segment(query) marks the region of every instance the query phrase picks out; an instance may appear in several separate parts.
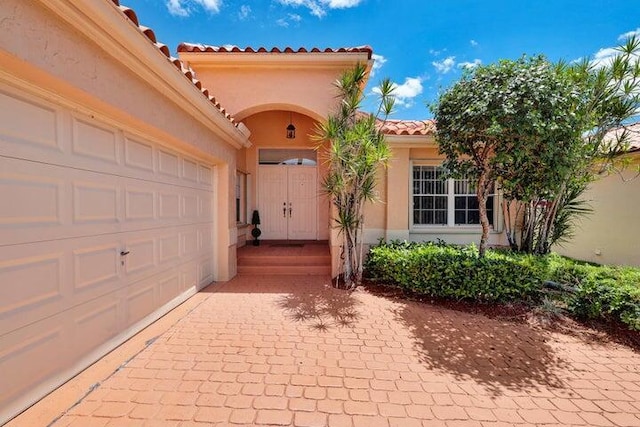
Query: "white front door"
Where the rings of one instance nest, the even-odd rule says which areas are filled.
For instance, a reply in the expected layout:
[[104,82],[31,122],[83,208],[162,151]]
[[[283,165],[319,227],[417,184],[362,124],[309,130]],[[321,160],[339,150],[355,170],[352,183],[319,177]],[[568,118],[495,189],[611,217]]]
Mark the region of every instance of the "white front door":
[[312,240],[317,238],[317,197],[318,193],[316,175],[316,167],[306,166],[276,165],[260,165],[259,170],[259,209],[261,221],[262,238],[266,240],[286,239],[291,240]]

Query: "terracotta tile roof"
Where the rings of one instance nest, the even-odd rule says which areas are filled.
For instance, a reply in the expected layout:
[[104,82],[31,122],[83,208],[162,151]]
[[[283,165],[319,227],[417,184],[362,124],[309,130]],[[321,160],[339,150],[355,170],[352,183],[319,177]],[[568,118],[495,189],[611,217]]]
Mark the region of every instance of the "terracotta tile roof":
[[119,0],[111,0],[120,10],[125,17],[137,27],[143,35],[155,45],[155,46],[167,59],[171,63],[213,104],[230,122],[236,126],[238,125],[232,117],[209,92],[207,88],[202,87],[201,83],[196,77],[194,70],[187,66],[179,59],[172,56],[168,47],[157,41],[155,34],[152,29],[139,24],[138,18],[134,10],[120,4]]
[[251,47],[241,48],[237,46],[215,46],[187,43],[182,43],[177,48],[178,52],[201,53],[271,53],[279,54],[312,53],[368,53],[368,59],[372,59],[373,49],[369,46],[365,46],[342,48],[333,49],[329,48],[322,49],[316,47],[308,49],[301,47],[297,49],[289,47],[282,48],[274,47],[269,49],[264,47],[254,48]]
[[610,140],[613,142],[616,138],[620,136],[623,130],[626,130],[628,137],[627,143],[629,144],[625,151],[628,153],[640,151],[640,121],[638,122],[632,123],[616,129],[610,131],[605,137],[605,141]]
[[421,135],[423,136],[435,134],[436,126],[434,120],[387,120],[382,126],[381,130],[384,134],[391,135]]

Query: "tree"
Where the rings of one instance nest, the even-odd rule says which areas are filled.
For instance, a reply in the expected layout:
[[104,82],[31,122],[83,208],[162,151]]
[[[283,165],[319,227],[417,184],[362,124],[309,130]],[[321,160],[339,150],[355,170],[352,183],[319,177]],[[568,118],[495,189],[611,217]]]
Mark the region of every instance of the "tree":
[[361,282],[363,270],[363,259],[364,255],[362,235],[364,224],[364,203],[378,200],[375,189],[379,167],[386,167],[390,156],[390,150],[381,131],[381,126],[392,111],[394,103],[392,83],[387,79],[382,82],[377,91],[380,96],[380,103],[376,114],[367,114],[359,111],[364,97],[364,87],[367,76],[366,65],[358,64],[352,69],[345,72],[335,83],[340,101],[339,110],[317,126],[314,137],[321,147],[325,140],[331,143],[327,153],[328,173],[323,182],[324,191],[329,195],[335,211],[335,226],[339,231],[342,241],[341,248],[341,273],[336,279],[336,286],[351,290]]
[[[529,171],[533,175],[541,175],[539,167],[530,161],[536,156],[538,163],[548,162],[547,170],[567,166],[562,164],[566,157],[557,155],[563,151],[562,141],[576,133],[576,118],[562,113],[580,100],[570,84],[561,79],[552,65],[542,56],[523,57],[515,61],[503,60],[495,64],[478,67],[468,72],[451,88],[442,94],[433,108],[437,125],[436,137],[440,152],[446,156],[444,165],[450,176],[474,180],[479,205],[480,221],[482,232],[479,248],[480,257],[484,255],[490,230],[486,207],[488,195],[499,179],[516,168]],[[548,186],[557,176],[553,174],[543,180],[538,180],[531,176],[525,175],[529,180],[525,183],[514,178],[511,193],[522,189],[520,196],[524,197],[528,191],[540,192],[541,188],[531,189],[531,185],[545,182]]]
[[443,94],[432,108],[437,122],[437,139],[441,153],[446,155],[445,166],[451,176],[468,178],[476,183],[482,229],[479,254],[484,255],[489,231],[489,224],[486,214],[486,201],[491,185],[499,184],[504,194],[503,207],[506,234],[512,248],[530,252],[547,253],[552,243],[569,234],[572,216],[587,212],[578,199],[597,174],[595,163],[605,165],[625,146],[624,136],[613,142],[604,139],[608,132],[638,112],[640,66],[638,62],[638,41],[632,39],[618,49],[620,53],[609,66],[597,67],[587,60],[580,64],[551,63],[542,56],[523,57],[516,61],[504,60],[492,65],[482,66],[464,74],[461,80]]

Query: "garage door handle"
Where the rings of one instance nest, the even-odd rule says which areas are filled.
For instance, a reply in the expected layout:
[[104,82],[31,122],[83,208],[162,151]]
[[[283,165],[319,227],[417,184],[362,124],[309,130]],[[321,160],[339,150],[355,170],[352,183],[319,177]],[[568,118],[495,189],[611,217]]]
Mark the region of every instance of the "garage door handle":
[[129,251],[121,251],[120,254],[121,256],[125,256],[129,254],[131,252]]

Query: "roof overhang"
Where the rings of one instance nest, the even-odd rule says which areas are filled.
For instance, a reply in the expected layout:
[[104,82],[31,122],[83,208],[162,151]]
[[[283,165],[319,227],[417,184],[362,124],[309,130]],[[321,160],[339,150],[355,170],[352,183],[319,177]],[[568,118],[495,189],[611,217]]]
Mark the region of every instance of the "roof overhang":
[[403,135],[385,134],[385,138],[387,142],[391,148],[433,148],[438,146],[433,135]]
[[373,50],[368,46],[334,49],[329,48],[323,49],[313,48],[309,50],[302,48],[295,50],[288,47],[284,49],[274,48],[268,50],[264,48],[253,49],[249,47],[242,49],[235,46],[210,46],[185,43],[181,43],[178,47],[178,54],[180,59],[191,64],[195,64],[201,69],[213,68],[276,69],[280,68],[309,70],[318,69],[331,69],[342,70],[352,67],[357,63],[366,64],[368,76],[373,65]]

